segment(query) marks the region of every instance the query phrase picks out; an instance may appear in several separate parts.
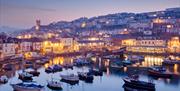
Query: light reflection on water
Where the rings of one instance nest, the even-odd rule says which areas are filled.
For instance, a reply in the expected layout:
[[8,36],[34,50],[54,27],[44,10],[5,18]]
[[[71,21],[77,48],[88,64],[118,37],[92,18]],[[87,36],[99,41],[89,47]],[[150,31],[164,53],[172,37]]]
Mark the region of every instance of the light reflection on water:
[[[135,68],[127,67],[123,67],[122,69],[118,68],[119,69],[108,68],[109,62],[111,60],[105,60],[107,61],[101,60],[105,62],[101,64],[100,65],[101,66],[107,67],[107,72],[104,73],[104,76],[100,77],[95,77],[95,78],[92,84],[86,83],[82,81],[77,85],[73,86],[63,83],[63,91],[123,91],[123,89],[122,87],[124,83],[122,79],[123,77],[127,76],[127,73],[130,73]],[[47,80],[51,78],[52,77],[58,79],[60,79],[60,74],[65,74],[76,73],[79,71],[88,71],[88,67],[78,68],[79,67],[74,67],[74,70],[65,70],[65,68],[62,72],[58,72],[54,74],[48,74],[44,72],[45,68],[54,64],[69,64],[73,63],[73,58],[71,57],[56,57],[52,59],[50,59],[49,63],[46,64],[41,67],[38,66],[38,71],[42,72],[41,73],[39,77],[34,77],[34,80],[41,84],[46,85]],[[176,91],[180,89],[180,77],[176,77],[178,78],[171,79],[153,78],[154,79],[153,80],[156,85],[156,91]],[[15,70],[14,68],[13,71],[4,72],[0,72],[0,75],[6,75],[11,78],[10,79],[8,83],[4,85],[0,85],[0,91],[12,91],[12,89],[10,85],[8,84],[13,83],[21,82],[18,78],[18,74],[21,70],[22,68],[21,64],[16,64],[15,66]],[[160,56],[145,56],[145,61],[141,62],[143,63],[138,63],[135,65],[139,65],[141,67],[148,67],[154,65],[162,65],[162,61],[164,57]],[[179,65],[175,65],[173,66],[167,66],[165,67],[169,69],[168,70],[175,73],[175,74],[179,74],[180,72],[180,67]],[[141,74],[140,77],[140,79],[144,80],[148,81],[146,80],[152,79],[151,77],[149,77],[145,74]],[[99,58],[92,58],[93,61],[99,65],[99,60],[98,62]],[[51,89],[45,88],[45,91],[52,91]],[[138,68],[140,70],[144,68]]]

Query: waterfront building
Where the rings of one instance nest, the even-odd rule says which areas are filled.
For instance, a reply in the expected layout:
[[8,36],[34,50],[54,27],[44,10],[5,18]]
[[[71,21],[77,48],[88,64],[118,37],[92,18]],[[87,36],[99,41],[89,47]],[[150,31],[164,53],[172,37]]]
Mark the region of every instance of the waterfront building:
[[169,40],[168,41],[168,52],[173,53],[180,53],[180,37],[173,37]]
[[16,44],[14,40],[10,39],[7,39],[3,40],[3,41],[1,45],[1,58],[4,59],[5,58],[9,58],[15,56],[16,52],[15,50],[16,46]]
[[152,37],[147,38],[147,37],[142,38],[144,37],[140,38],[142,37],[135,39],[128,39],[122,40],[122,46],[123,46],[127,47],[127,51],[133,52],[148,53],[165,53],[166,51],[166,40],[153,38],[154,37],[150,38]]

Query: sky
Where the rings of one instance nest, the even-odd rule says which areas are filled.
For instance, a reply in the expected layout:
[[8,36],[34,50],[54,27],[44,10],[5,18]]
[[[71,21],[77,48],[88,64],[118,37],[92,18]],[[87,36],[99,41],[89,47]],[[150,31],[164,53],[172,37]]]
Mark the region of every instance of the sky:
[[36,19],[40,19],[42,24],[48,24],[52,22],[55,22],[63,20],[68,21],[82,17],[92,17],[102,15],[117,13],[124,12],[131,12],[136,13],[154,11],[163,10],[167,8],[180,7],[180,0],[0,0],[0,26],[8,26],[18,28],[29,28],[33,26],[34,26],[35,22]]

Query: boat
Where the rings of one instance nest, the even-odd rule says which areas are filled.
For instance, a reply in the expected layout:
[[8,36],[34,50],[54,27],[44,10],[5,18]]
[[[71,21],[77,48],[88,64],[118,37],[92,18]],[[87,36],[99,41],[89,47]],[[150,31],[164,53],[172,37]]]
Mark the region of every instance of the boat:
[[167,58],[163,60],[162,64],[167,65],[171,65],[180,64],[180,61],[176,60],[173,60],[169,58]]
[[128,56],[128,59],[134,61],[144,61],[144,56],[132,55],[133,56]]
[[11,85],[15,91],[42,91],[44,88],[45,87],[34,82],[21,82],[23,83],[11,84]]
[[139,88],[136,88],[125,84],[122,86],[124,89],[124,91],[154,91],[156,90],[151,90]]
[[131,65],[133,63],[129,60],[126,60],[122,61],[122,62],[124,66]]
[[40,60],[36,60],[36,64],[42,65],[49,62],[48,59],[44,58]]
[[61,82],[53,80],[47,82],[47,84],[48,82],[47,87],[53,90],[62,90],[62,86]]
[[63,82],[64,82],[68,83],[72,85],[79,83],[79,77],[77,75],[71,74],[69,75],[60,75],[62,83]]
[[13,69],[12,64],[4,64],[2,67],[3,70],[7,71],[11,71]]
[[0,79],[0,83],[3,83],[4,84],[8,82],[8,77],[6,76],[1,76]]
[[83,58],[78,58],[80,59],[75,59],[73,63],[75,66],[82,66],[91,64],[91,63],[87,61],[87,60]]
[[97,76],[103,76],[103,71],[102,71],[98,69],[90,69],[88,73],[89,74]]
[[135,78],[127,77],[128,78],[123,78],[123,80],[125,83],[125,85],[133,88],[144,89],[150,91],[155,91],[155,84],[150,82],[141,81]]
[[164,67],[160,67],[156,66],[154,67],[150,67],[148,71],[148,75],[157,77],[170,78],[174,75],[170,72],[166,72],[166,69]]
[[54,71],[55,72],[62,71],[62,66],[55,64],[57,65],[53,65],[52,67]]
[[46,73],[50,73],[54,72],[53,68],[50,66],[49,68],[48,66],[45,70]]
[[32,81],[33,80],[32,76],[33,78],[33,75],[25,71],[21,72],[23,73],[19,73],[19,79],[21,79],[23,81]]
[[34,64],[30,61],[26,61],[25,64],[26,67],[32,67],[33,65]]
[[39,76],[40,74],[41,73],[35,70],[31,71],[29,71],[26,73],[32,74],[34,76]]
[[58,65],[53,65],[45,69],[45,72],[50,73],[62,71],[62,66]]
[[69,64],[66,64],[62,66],[66,69],[72,69],[73,71],[73,65]]
[[87,73],[89,72],[78,72],[78,76],[80,80],[85,80],[83,81],[92,83],[94,78],[93,75],[89,74]]

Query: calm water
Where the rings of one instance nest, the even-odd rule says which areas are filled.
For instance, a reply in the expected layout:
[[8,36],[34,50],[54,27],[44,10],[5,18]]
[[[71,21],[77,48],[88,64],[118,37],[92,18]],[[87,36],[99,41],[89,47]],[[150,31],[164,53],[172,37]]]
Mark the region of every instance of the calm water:
[[[96,76],[94,79],[93,83],[86,83],[82,81],[79,82],[79,84],[73,85],[74,86],[65,83],[61,83],[63,84],[63,91],[124,91],[124,89],[122,87],[124,83],[122,79],[122,78],[127,76],[127,74],[131,73],[135,69],[137,69],[140,75],[140,79],[147,81],[149,80],[153,80],[153,81],[156,85],[156,91],[180,91],[180,78],[179,76],[175,78],[171,79],[167,79],[157,78],[159,79],[149,77],[146,75],[146,71],[144,67],[150,66],[155,64],[157,65],[161,65],[162,59],[164,57],[146,56],[144,62],[135,64],[130,67],[118,68],[111,68],[107,67],[107,72],[104,72],[103,76],[102,77]],[[40,73],[39,77],[34,77],[34,81],[36,81],[41,84],[46,86],[47,81],[47,80],[52,78],[60,79],[60,74],[66,74],[75,73],[88,70],[88,67],[74,67],[74,69],[72,70],[68,69],[68,70],[63,69],[63,71],[52,74],[48,74],[45,72],[45,68],[51,65],[56,64],[61,64],[72,63],[72,61],[73,61],[71,57],[66,58],[62,57],[57,57],[52,60],[48,61],[50,62],[46,64],[41,66],[36,66],[41,74]],[[0,87],[0,91],[13,91],[12,87],[8,84],[13,83],[17,83],[22,81],[18,79],[18,73],[22,72],[22,68],[24,68],[21,64],[17,64],[16,63],[15,68],[13,71],[5,72],[1,72],[0,75],[6,75],[10,78],[8,83],[6,84],[1,84]],[[101,66],[107,66],[109,65],[109,61],[107,60],[105,61],[98,58],[91,58],[96,62],[96,66],[95,64],[94,67]],[[167,66],[168,70],[177,74],[179,74],[180,72],[180,67],[179,65],[176,65],[172,66]],[[46,87],[45,90],[46,91],[54,91],[52,90],[51,90]],[[100,64],[98,60],[102,60]]]

